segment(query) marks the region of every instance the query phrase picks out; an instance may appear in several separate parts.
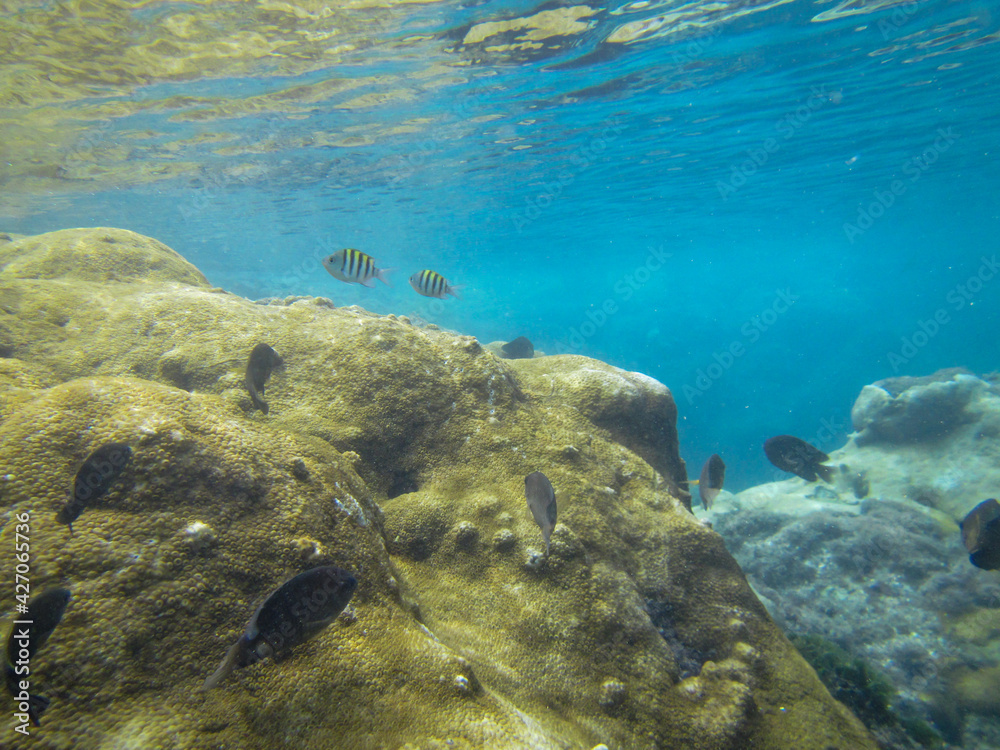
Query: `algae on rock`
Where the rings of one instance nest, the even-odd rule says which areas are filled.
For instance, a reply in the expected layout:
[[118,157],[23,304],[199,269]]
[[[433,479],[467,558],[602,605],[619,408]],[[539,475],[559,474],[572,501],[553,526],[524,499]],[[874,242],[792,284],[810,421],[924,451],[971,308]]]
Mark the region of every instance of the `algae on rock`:
[[[957,524],[978,502],[996,495],[1000,480],[1000,395],[995,376],[980,377],[954,368],[923,377],[896,377],[863,387],[851,413],[856,431],[842,448],[830,452],[830,464],[850,467],[838,472],[834,484],[809,483],[799,478],[770,483],[721,498],[705,517],[720,532],[774,618],[787,630],[827,638],[886,673],[898,691],[893,703],[907,732],[927,737],[923,721],[933,723],[949,743],[960,745],[964,731],[968,747],[997,746],[1000,736],[996,697],[1000,690],[1000,582],[994,572],[972,566]],[[869,484],[867,498],[857,498],[851,479],[860,472]],[[876,733],[886,729],[873,722]]]
[[[764,748],[875,747],[858,720],[832,698],[766,614],[718,536],[686,511],[672,397],[666,388],[650,379],[577,356],[501,362],[472,339],[312,298],[262,306],[210,287],[196,270],[160,243],[121,230],[93,229],[22,238],[0,246],[0,495],[8,512],[32,513],[33,585],[71,585],[75,595],[62,624],[38,656],[38,686],[54,698],[36,739],[44,747],[273,748],[293,743],[302,748],[476,747],[481,748]],[[242,669],[209,695],[196,692],[267,592],[295,572],[327,562],[357,571],[360,583],[348,615],[282,659]],[[113,440],[133,445],[133,461],[111,492],[74,522],[74,536],[54,520],[80,462],[96,445]],[[560,519],[547,557],[524,500],[523,477],[543,470],[556,486]],[[269,416],[252,411],[241,378],[247,355],[262,340],[274,347],[288,364],[268,382]],[[0,565],[11,563],[11,523],[0,534]]]

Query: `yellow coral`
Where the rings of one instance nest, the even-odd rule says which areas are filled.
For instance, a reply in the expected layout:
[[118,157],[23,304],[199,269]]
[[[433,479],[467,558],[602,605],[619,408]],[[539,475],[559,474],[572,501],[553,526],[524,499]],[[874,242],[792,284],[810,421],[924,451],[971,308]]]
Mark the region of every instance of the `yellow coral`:
[[[875,748],[862,726],[832,698],[770,620],[717,536],[683,509],[675,484],[681,473],[669,391],[655,382],[577,356],[503,362],[468,338],[310,299],[264,306],[209,288],[156,242],[136,236],[108,243],[115,230],[79,230],[78,234],[18,239],[26,256],[14,272],[0,271],[0,284],[14,299],[1,343],[24,363],[0,371],[0,440],[3,498],[13,512],[31,514],[33,586],[68,583],[75,593],[63,622],[38,656],[38,683],[52,688],[45,732],[53,747],[277,747],[293,737],[297,748],[390,747],[550,748],[720,746]],[[360,582],[349,613],[277,662],[270,660],[236,671],[218,691],[196,696],[195,689],[218,664],[265,595],[292,574],[317,564],[336,564],[356,571]],[[83,510],[72,535],[54,519],[86,454],[110,440],[132,445],[133,461],[106,497]],[[252,413],[239,381],[249,352],[261,340],[273,345],[288,365],[268,382],[269,414]],[[548,556],[524,499],[524,475],[543,470],[554,484],[560,514]],[[668,418],[656,433],[612,421],[613,413],[651,410]],[[11,568],[13,524],[0,531],[0,565]],[[129,260],[113,280],[106,273],[118,245]],[[38,320],[41,307],[66,310],[67,320]],[[52,248],[73,248],[57,269]]]

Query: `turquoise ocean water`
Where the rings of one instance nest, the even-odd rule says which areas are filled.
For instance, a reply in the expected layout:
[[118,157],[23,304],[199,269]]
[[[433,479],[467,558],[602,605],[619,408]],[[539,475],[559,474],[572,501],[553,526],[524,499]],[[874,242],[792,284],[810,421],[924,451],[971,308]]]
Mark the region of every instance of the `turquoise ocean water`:
[[[724,455],[731,490],[773,478],[760,446],[772,434],[792,432],[828,450],[843,444],[852,401],[864,384],[896,374],[923,375],[953,365],[984,373],[997,369],[1000,209],[1000,6],[995,2],[910,1],[780,2],[637,2],[603,6],[504,2],[332,7],[303,2],[298,14],[259,4],[124,3],[114,11],[66,5],[57,26],[50,2],[9,5],[2,15],[0,230],[31,234],[75,226],[117,226],[153,236],[180,252],[219,286],[249,297],[318,295],[383,313],[408,314],[491,342],[526,335],[546,353],[579,353],[652,376],[670,386],[678,403],[682,453],[692,474],[713,451]],[[391,287],[368,289],[336,281],[318,264],[321,256],[351,245],[396,269]],[[406,278],[426,267],[464,286],[462,301],[418,298]],[[73,24],[88,32],[73,42]]]

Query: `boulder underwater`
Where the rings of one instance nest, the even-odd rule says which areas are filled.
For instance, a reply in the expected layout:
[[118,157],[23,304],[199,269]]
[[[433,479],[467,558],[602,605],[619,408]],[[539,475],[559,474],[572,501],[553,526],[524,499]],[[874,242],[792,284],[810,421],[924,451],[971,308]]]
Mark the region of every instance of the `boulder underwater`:
[[964,370],[949,368],[924,377],[897,377],[863,386],[852,411],[854,430],[843,447],[830,451],[829,465],[837,468],[833,484],[820,487],[798,478],[769,483],[721,497],[705,517],[721,535],[772,616],[787,633],[829,641],[884,673],[897,691],[890,715],[864,717],[884,748],[912,747],[899,738],[905,732],[915,742],[932,728],[949,744],[971,748],[1000,746],[1000,723],[996,696],[1000,695],[1000,581],[996,572],[973,566],[959,524],[973,508],[997,494],[1000,480],[1000,390],[996,375],[977,376]]
[[[13,239],[0,245],[0,498],[6,517],[30,516],[32,588],[72,585],[73,599],[31,671],[53,700],[32,740],[41,748],[318,748],[615,748],[876,748],[876,743],[853,714],[833,698],[768,615],[718,535],[688,512],[671,391],[654,380],[576,355],[503,361],[467,337],[311,297],[261,305],[210,286],[201,273],[163,243],[123,230],[95,227]],[[301,571],[328,564],[352,572],[358,583],[349,606],[338,619],[282,656],[238,669],[210,693],[196,689],[212,674],[267,593]],[[107,492],[74,520],[74,535],[56,520],[83,459],[106,442],[130,445],[131,461]],[[524,476],[544,471],[560,499],[548,556],[524,497]],[[267,415],[253,408],[244,384],[247,356],[265,340],[287,363],[267,381]],[[13,527],[8,519],[0,565],[14,569]],[[0,595],[0,612],[13,612],[13,589]]]
[[975,421],[976,416],[966,408],[990,389],[986,382],[959,368],[952,368],[924,378],[908,377],[889,378],[863,388],[851,411],[853,427],[856,433],[854,440],[858,446],[873,444],[911,444],[927,442],[946,437],[963,424]]

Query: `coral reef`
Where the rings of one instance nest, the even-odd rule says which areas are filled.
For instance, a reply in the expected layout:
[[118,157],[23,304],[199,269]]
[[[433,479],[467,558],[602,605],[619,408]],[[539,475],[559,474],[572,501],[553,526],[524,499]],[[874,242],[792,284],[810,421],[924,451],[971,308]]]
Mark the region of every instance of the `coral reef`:
[[676,429],[677,409],[670,392],[664,385],[640,373],[627,372],[598,361],[576,355],[558,355],[542,359],[512,360],[510,364],[524,383],[548,403],[565,405],[575,409],[590,422],[608,431],[612,438],[632,451],[663,475],[673,493],[689,503],[686,466],[680,457]]
[[[66,583],[75,593],[62,624],[37,657],[35,677],[53,701],[32,744],[48,748],[474,748],[848,748],[876,747],[856,717],[834,700],[770,619],[718,535],[685,511],[672,397],[659,382],[577,356],[501,361],[473,339],[313,298],[259,305],[211,287],[195,269],[161,243],[116,229],[92,229],[13,239],[0,245],[0,492],[6,524],[0,535],[0,566],[12,566],[12,513],[31,513],[32,587]],[[347,612],[334,624],[281,659],[243,668],[210,694],[198,692],[267,592],[300,570],[324,563],[355,570],[360,585]],[[72,534],[54,518],[85,455],[108,441],[129,443],[133,460],[105,497],[82,511]],[[525,503],[524,475],[543,470],[555,486],[560,510],[548,555]],[[268,415],[253,410],[242,377],[248,353],[260,341],[272,345],[287,365],[267,382]],[[3,611],[11,613],[12,591],[3,591]]]
[[[831,452],[831,464],[848,466],[831,485],[811,484],[797,478],[755,487],[734,496],[723,494],[707,517],[724,539],[773,617],[787,632],[826,638],[886,674],[898,692],[891,703],[895,716],[911,738],[931,742],[921,721],[930,722],[949,744],[971,748],[1000,746],[995,696],[1000,694],[1000,577],[971,566],[956,523],[983,498],[995,496],[1000,482],[1000,397],[993,382],[959,371],[946,371],[927,378],[896,379],[865,387],[854,409],[856,433],[844,448]],[[856,498],[852,478],[861,472],[869,485],[868,498]],[[863,716],[882,741],[877,719]],[[897,736],[895,742],[883,742],[884,747],[909,747]]]
[[926,442],[945,437],[962,425],[976,420],[977,415],[967,407],[990,391],[989,385],[975,376],[956,370],[948,370],[927,378],[894,378],[864,387],[852,410],[852,423],[856,432],[855,443],[859,446],[876,443],[901,444]]

